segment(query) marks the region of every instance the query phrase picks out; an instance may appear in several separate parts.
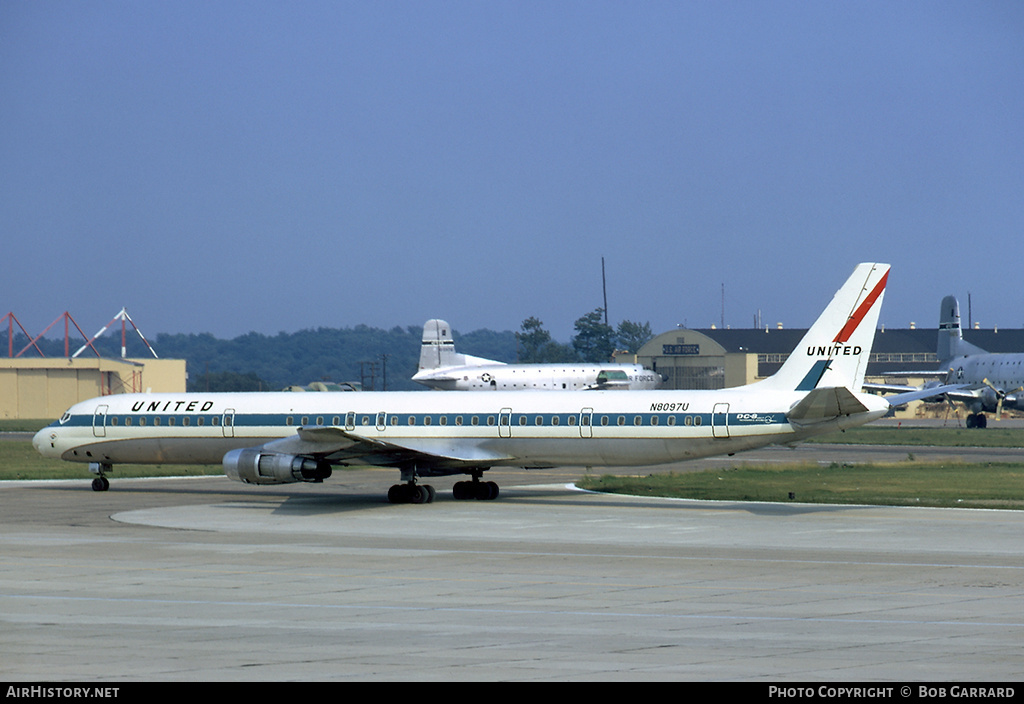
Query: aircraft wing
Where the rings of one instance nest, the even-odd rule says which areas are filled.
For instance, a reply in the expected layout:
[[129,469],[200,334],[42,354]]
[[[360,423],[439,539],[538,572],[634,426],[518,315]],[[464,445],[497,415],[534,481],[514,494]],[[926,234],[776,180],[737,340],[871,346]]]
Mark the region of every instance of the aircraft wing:
[[967,402],[978,397],[978,391],[967,390],[968,384],[957,384],[919,387],[889,384],[865,383],[861,386],[864,390],[881,394],[888,393],[893,393],[897,395],[884,397],[893,406],[902,405],[911,401],[925,399],[945,395],[956,401]]
[[[909,371],[896,371],[886,372],[880,376],[888,378],[915,378],[944,380],[950,376],[951,370],[935,369],[931,370]],[[921,387],[907,385],[883,383],[863,383],[862,388],[868,391],[880,393],[907,393],[915,391]],[[938,382],[928,382],[934,385]]]
[[269,442],[262,447],[268,451],[289,454],[321,457],[341,462],[358,458],[362,460],[372,459],[374,463],[387,467],[405,462],[419,462],[434,467],[471,466],[484,465],[513,458],[507,454],[494,452],[481,445],[452,438],[420,438],[404,439],[399,443],[386,439],[365,436],[336,426],[309,426],[298,428],[295,435]]
[[[893,396],[885,397],[891,406],[898,406],[916,400],[924,399],[942,395],[947,395],[955,400],[972,399],[976,396],[969,391],[962,391],[969,385],[963,384],[957,385],[946,385],[917,389],[905,390]],[[865,384],[865,389],[869,386]]]
[[358,435],[337,427],[313,426],[298,428],[296,434],[266,443],[263,447],[269,451],[298,455],[324,456],[344,450],[354,449],[358,446],[365,443],[365,439]]
[[863,390],[879,394],[892,393],[909,393],[918,390],[920,387],[908,385],[893,384],[877,383],[865,383],[861,385]]
[[588,390],[611,390],[628,388],[632,382],[627,379],[626,381],[618,380],[614,380],[600,381],[585,388]]
[[581,390],[614,390],[628,388],[631,382],[615,382],[599,382],[582,387]]
[[891,371],[882,373],[881,376],[888,377],[924,378],[944,378],[948,376],[950,370],[935,369],[933,370],[907,371]]

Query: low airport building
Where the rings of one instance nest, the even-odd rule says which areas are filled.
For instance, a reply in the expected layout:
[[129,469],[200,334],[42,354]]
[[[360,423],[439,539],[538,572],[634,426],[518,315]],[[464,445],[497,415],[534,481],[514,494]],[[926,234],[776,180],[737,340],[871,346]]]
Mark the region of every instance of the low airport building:
[[29,419],[50,420],[58,418],[73,404],[94,397],[113,394],[137,392],[184,392],[186,388],[186,361],[174,359],[78,358],[0,358],[0,419]]
[[[800,342],[807,331],[803,329],[784,329],[779,327],[762,329],[693,329],[681,328],[658,335],[643,346],[635,356],[637,362],[663,375],[666,388],[712,390],[749,384],[774,374]],[[935,369],[938,364],[936,353],[937,329],[877,331],[867,372],[869,376],[879,376],[886,372]],[[1024,330],[1017,337],[1024,350]]]

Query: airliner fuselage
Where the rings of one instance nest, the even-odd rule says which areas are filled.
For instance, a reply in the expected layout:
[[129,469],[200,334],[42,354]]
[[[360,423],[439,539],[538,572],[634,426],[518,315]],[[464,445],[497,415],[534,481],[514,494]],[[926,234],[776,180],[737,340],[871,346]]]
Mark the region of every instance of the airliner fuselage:
[[[394,485],[388,496],[394,501],[430,502],[434,489],[416,483],[419,477],[465,473],[474,479],[454,485],[455,498],[496,498],[497,484],[480,482],[481,473],[494,466],[547,467],[560,465],[606,467],[655,465],[785,443],[870,422],[889,411],[890,401],[860,392],[889,269],[885,264],[861,263],[775,375],[744,387],[710,391],[633,390],[541,391],[389,392],[198,394],[131,394],[102,397],[74,405],[58,421],[38,432],[33,443],[43,455],[87,463],[98,476],[92,485],[99,491],[107,488],[106,474],[116,463],[221,463],[228,477],[255,485],[324,480],[335,466],[368,465],[398,467],[405,485]],[[450,336],[437,334],[445,350]],[[431,367],[434,348],[423,354]]]
[[[395,465],[403,462],[399,452],[373,453],[376,442],[438,457],[428,474],[461,473],[469,466],[622,466],[656,464],[738,451],[775,443],[796,442],[812,435],[858,425],[883,415],[890,406],[876,397],[862,394],[865,412],[800,426],[787,420],[786,413],[805,394],[794,392],[785,398],[743,387],[732,391],[595,391],[536,394],[516,392],[470,392],[452,395],[439,392],[139,394],[108,396],[74,405],[60,420],[37,433],[34,444],[42,454],[71,461],[105,463],[220,463],[227,452],[309,434],[323,441],[332,433],[338,447],[326,457],[347,464]],[[300,439],[293,441],[297,455],[305,450]]]

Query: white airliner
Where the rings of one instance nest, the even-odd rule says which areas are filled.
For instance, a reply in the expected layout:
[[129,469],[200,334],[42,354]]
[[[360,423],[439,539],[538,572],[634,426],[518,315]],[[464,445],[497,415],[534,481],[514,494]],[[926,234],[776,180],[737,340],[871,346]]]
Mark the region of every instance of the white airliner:
[[[403,483],[392,486],[388,497],[395,502],[427,503],[434,498],[434,489],[417,481],[423,477],[465,474],[473,479],[454,484],[454,498],[494,499],[499,492],[496,483],[479,481],[490,467],[613,466],[653,465],[741,451],[773,444],[792,444],[816,435],[861,425],[885,415],[891,403],[882,397],[860,392],[890,266],[870,263],[859,265],[775,376],[747,386],[711,391],[466,392],[462,393],[402,392],[317,394],[275,393],[133,394],[105,396],[73,405],[59,420],[35,434],[34,445],[45,456],[86,463],[97,476],[92,488],[103,491],[108,485],[106,475],[116,463],[221,463],[228,477],[251,484],[318,482],[330,476],[332,465],[373,465],[399,468]],[[934,390],[891,398],[894,405],[939,392]]]
[[[967,428],[987,428],[986,412],[994,413],[998,419],[1005,407],[1024,411],[1024,353],[990,353],[964,340],[957,297],[951,295],[943,298],[940,308],[937,353],[940,362],[937,370],[917,372],[900,372],[897,376],[908,376],[945,378],[945,384],[958,386],[945,393],[950,399],[965,404],[969,411],[966,421]],[[864,387],[873,390],[905,392],[914,387],[876,384]]]
[[663,377],[639,364],[620,364],[610,363],[602,365],[585,363],[547,364],[509,364],[456,352],[450,326],[445,320],[431,319],[424,324],[418,372],[412,377],[413,381],[438,390],[490,390],[494,391],[515,390],[548,391],[614,389],[657,389]]

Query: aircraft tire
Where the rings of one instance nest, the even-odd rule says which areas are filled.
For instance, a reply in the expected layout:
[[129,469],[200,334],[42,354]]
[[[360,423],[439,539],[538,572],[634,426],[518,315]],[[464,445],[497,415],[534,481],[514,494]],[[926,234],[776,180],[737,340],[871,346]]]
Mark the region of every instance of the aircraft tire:
[[500,492],[498,485],[494,482],[460,481],[453,484],[453,497],[457,500],[493,500],[497,498]]
[[499,486],[494,482],[479,482],[476,487],[476,494],[475,498],[479,500],[493,500],[497,498],[499,493]]
[[469,481],[459,481],[453,487],[453,495],[456,500],[472,500],[478,498],[477,494],[476,483]]
[[417,504],[432,503],[433,491],[431,486],[427,485],[414,485],[410,487],[409,500],[412,503]]
[[408,503],[417,504],[432,503],[436,494],[434,488],[430,485],[396,484],[391,487],[388,492],[388,499],[390,503]]
[[92,480],[92,487],[93,491],[100,492],[109,490],[109,482],[106,478],[101,476],[96,478]]

